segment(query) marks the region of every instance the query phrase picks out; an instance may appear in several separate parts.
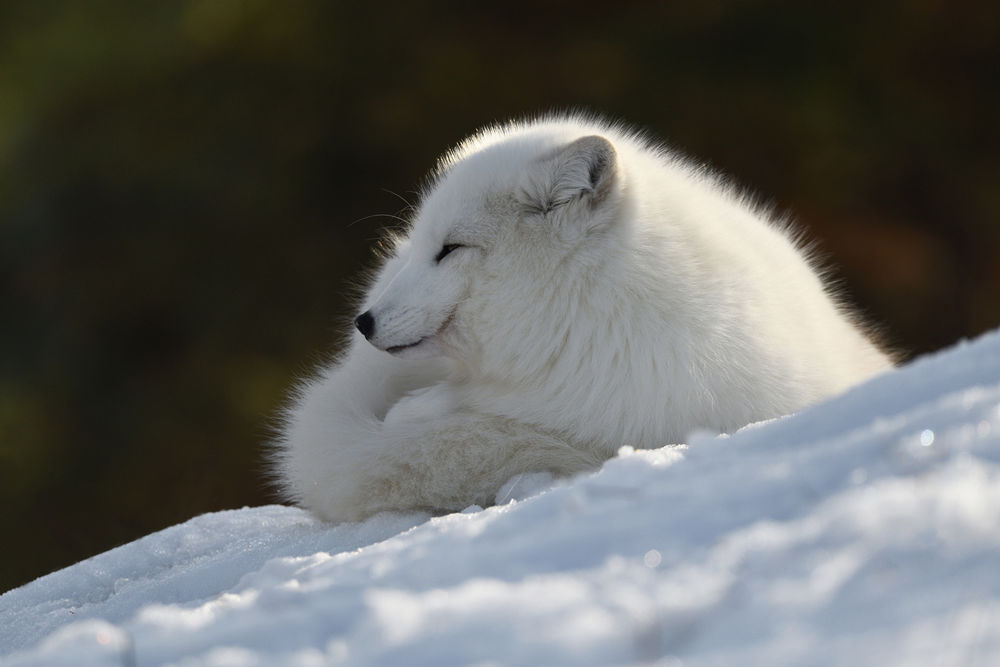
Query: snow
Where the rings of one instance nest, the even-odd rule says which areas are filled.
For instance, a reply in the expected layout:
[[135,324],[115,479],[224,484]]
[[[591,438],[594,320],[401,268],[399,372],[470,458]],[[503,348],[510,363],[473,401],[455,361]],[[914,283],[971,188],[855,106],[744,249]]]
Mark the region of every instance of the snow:
[[544,475],[523,476],[501,491],[498,506],[437,517],[420,514],[384,514],[358,524],[326,525],[296,508],[269,506],[204,515],[66,568],[0,596],[0,653],[8,665],[616,664],[649,661],[665,664],[998,664],[1000,660],[1000,331],[886,374],[826,403],[789,417],[748,427],[729,437],[692,433],[687,446],[648,451],[623,450],[596,473],[557,483]]

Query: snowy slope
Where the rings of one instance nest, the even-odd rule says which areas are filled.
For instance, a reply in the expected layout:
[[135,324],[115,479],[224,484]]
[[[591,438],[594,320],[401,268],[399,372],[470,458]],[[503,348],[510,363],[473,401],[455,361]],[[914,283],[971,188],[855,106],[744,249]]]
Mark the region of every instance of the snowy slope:
[[1000,333],[996,332],[886,375],[813,409],[718,438],[693,433],[687,450],[624,451],[595,474],[553,486],[542,477],[520,479],[501,506],[440,517],[386,514],[359,524],[326,526],[296,508],[264,507],[203,515],[0,595],[0,652],[4,664],[182,665],[371,664],[617,664],[648,660],[703,665],[760,664],[1000,664]]

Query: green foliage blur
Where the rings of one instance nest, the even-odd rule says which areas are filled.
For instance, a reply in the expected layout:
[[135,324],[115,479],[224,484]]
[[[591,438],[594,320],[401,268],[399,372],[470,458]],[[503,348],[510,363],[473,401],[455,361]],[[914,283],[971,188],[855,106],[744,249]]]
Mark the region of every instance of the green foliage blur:
[[997,4],[917,0],[894,3],[719,2],[381,3],[244,0],[0,2],[0,416],[1,590],[202,512],[275,501],[266,481],[263,444],[291,384],[335,347],[353,309],[346,300],[353,275],[372,261],[371,244],[404,208],[439,153],[482,124],[552,109],[581,108],[625,119],[722,171],[796,218],[826,253],[851,300],[886,330],[886,339],[912,356],[1000,324],[1000,11]]

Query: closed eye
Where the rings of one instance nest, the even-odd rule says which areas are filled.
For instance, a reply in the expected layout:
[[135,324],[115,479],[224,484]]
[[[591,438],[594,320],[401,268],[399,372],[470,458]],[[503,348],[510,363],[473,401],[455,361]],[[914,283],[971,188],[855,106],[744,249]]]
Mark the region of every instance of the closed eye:
[[435,263],[440,263],[445,257],[458,248],[463,246],[460,244],[444,244],[441,249],[435,258]]

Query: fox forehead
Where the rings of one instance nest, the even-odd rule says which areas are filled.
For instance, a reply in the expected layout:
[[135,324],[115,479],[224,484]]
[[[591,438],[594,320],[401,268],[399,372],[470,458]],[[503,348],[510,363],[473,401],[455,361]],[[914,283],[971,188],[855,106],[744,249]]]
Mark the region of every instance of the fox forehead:
[[574,123],[543,124],[527,126],[518,131],[496,130],[480,135],[443,156],[430,187],[423,196],[410,236],[416,246],[446,243],[473,245],[484,244],[496,234],[499,225],[512,223],[523,211],[517,197],[527,183],[529,173],[537,176],[541,163],[567,144],[591,129]]
[[498,142],[469,149],[460,155],[452,155],[447,167],[439,170],[425,201],[428,208],[440,206],[445,207],[474,198],[480,204],[486,203],[500,195],[514,190],[522,180],[526,170],[552,149],[556,142],[552,137],[515,137],[502,137]]
[[429,194],[422,203],[410,234],[412,241],[419,245],[425,243],[435,244],[452,243],[467,245],[482,245],[496,234],[497,226],[517,214],[513,186],[495,183],[470,183],[464,178],[459,184],[447,178]]

